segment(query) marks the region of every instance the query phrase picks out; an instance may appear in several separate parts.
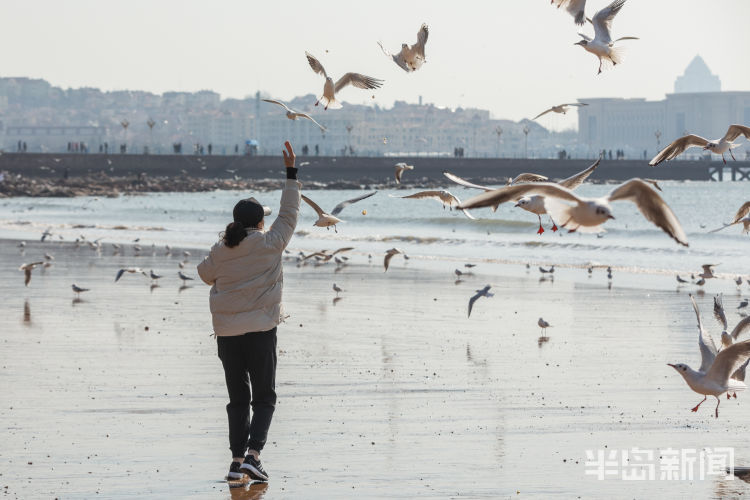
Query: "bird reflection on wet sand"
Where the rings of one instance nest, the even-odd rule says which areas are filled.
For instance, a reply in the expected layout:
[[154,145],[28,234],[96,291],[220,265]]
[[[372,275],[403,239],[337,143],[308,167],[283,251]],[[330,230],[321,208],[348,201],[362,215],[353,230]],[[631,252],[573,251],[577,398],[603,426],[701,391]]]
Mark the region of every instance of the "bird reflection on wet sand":
[[24,304],[23,323],[27,326],[31,326],[31,314],[30,305],[28,300],[25,300]]

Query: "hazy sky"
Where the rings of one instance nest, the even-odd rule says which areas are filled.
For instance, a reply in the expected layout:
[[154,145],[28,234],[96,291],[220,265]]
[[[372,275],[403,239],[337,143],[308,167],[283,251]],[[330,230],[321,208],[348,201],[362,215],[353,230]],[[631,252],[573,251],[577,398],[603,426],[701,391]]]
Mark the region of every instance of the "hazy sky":
[[[334,79],[351,70],[386,80],[382,89],[374,92],[349,87],[340,94],[344,101],[391,106],[394,100],[417,102],[418,97],[440,106],[489,108],[493,117],[517,120],[533,116],[551,105],[587,97],[641,97],[660,100],[696,54],[703,56],[713,73],[720,75],[723,90],[750,90],[750,67],[745,54],[750,42],[750,0],[629,0],[613,22],[613,36],[638,36],[641,40],[621,42],[628,47],[624,63],[597,76],[597,58],[574,44],[579,38],[571,17],[545,0],[429,1],[316,1],[64,0],[4,1],[0,10],[4,22],[0,35],[0,76],[41,77],[62,88],[89,86],[105,90],[192,91],[210,88],[225,97],[244,97],[260,90],[282,99],[322,91],[323,79],[311,71],[303,55],[306,49],[318,57]],[[406,74],[381,53],[376,41],[395,51],[402,42],[414,43],[421,22],[429,23],[430,35],[426,48],[427,63],[416,73]],[[546,116],[539,121],[545,126],[558,129],[576,123],[575,114]],[[588,15],[606,5],[609,0],[588,0]],[[590,24],[584,32],[593,34]]]

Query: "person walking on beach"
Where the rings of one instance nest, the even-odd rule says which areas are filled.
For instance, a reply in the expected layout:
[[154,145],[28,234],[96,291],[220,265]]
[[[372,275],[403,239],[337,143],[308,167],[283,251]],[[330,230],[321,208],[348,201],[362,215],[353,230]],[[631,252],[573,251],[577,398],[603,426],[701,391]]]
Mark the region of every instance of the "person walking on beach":
[[269,476],[261,464],[259,455],[265,445],[276,401],[275,387],[277,328],[282,316],[281,302],[283,282],[282,255],[294,232],[297,223],[300,201],[300,187],[295,166],[295,155],[291,145],[287,140],[283,153],[286,170],[286,179],[281,198],[279,215],[266,231],[264,216],[270,215],[271,211],[253,198],[240,200],[233,208],[233,219],[205,259],[197,266],[198,274],[204,282],[211,286],[209,301],[214,331],[217,340],[218,354],[223,366],[229,398],[227,409],[232,460],[227,479],[242,479],[245,474],[254,480],[267,481]]

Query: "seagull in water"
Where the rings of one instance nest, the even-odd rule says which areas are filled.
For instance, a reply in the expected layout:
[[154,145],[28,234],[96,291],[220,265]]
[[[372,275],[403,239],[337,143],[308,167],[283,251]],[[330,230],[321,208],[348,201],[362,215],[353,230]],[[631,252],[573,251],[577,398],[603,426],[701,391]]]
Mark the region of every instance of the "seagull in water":
[[716,396],[717,402],[714,416],[718,419],[718,409],[720,402],[719,395],[730,391],[735,392],[746,388],[744,382],[731,378],[736,372],[750,357],[750,340],[743,341],[732,345],[718,352],[712,340],[704,330],[696,303],[691,295],[692,304],[698,320],[699,334],[699,345],[702,359],[700,369],[697,371],[682,363],[676,364],[667,363],[681,375],[692,390],[700,394],[704,395],[704,399],[690,410],[696,412],[702,403],[706,401],[708,395]]
[[188,276],[183,273],[184,272],[178,271],[178,275],[179,277],[183,282],[183,286],[185,286],[187,281],[192,280],[194,280],[194,278]]
[[407,165],[407,164],[403,162],[399,162],[394,165],[395,169],[395,176],[396,182],[400,184],[403,171],[406,170],[411,170],[415,169],[413,165]]
[[554,4],[559,8],[565,6],[568,13],[570,13],[574,18],[575,24],[580,25],[584,25],[586,19],[585,14],[585,6],[586,0],[552,0],[551,3]]
[[80,293],[85,292],[90,290],[91,289],[79,287],[75,284],[72,284],[72,290],[76,293],[76,297],[80,297]]
[[345,207],[374,195],[376,191],[340,203],[329,213],[327,213],[320,208],[316,203],[304,195],[300,197],[317,213],[318,218],[313,225],[319,227],[326,227],[327,229],[332,225],[337,233],[336,225],[343,220],[336,217]]
[[377,42],[381,49],[385,55],[392,58],[397,65],[407,72],[412,72],[418,69],[426,62],[425,55],[425,46],[429,33],[427,24],[422,23],[420,29],[417,34],[417,41],[414,45],[410,46],[406,43],[402,43],[401,49],[398,54],[392,54],[385,49],[380,41]]
[[[441,202],[443,206],[445,210],[446,205],[452,210],[453,206],[457,206],[461,204],[461,202],[456,196],[445,190],[427,190],[405,196],[399,196],[389,195],[392,197],[406,199],[432,199]],[[462,211],[466,217],[472,220],[476,219],[466,210],[462,209]]]
[[263,101],[281,106],[286,110],[286,115],[288,119],[292,120],[296,120],[299,118],[305,118],[311,121],[320,128],[323,132],[327,130],[324,126],[320,125],[317,121],[308,114],[303,112],[299,112],[289,108],[286,104],[281,101],[270,99],[263,99]]
[[467,317],[470,317],[473,307],[474,303],[481,297],[491,297],[495,295],[489,292],[491,285],[486,285],[485,287],[479,290],[476,290],[476,294],[472,296],[469,300],[468,307],[468,313]]
[[547,183],[535,183],[510,186],[487,192],[465,201],[459,208],[475,208],[498,205],[531,193],[545,195],[545,208],[554,220],[561,221],[561,226],[568,228],[570,232],[578,230],[582,232],[602,232],[601,225],[614,217],[611,212],[610,203],[616,201],[632,201],[645,217],[665,232],[681,245],[688,246],[687,237],[676,216],[654,188],[642,180],[634,178],[617,187],[608,194],[599,198],[585,198],[577,196],[574,192],[557,184]]
[[743,224],[743,234],[747,234],[750,230],[750,201],[747,201],[740,207],[731,223],[725,224],[721,227],[709,232],[716,232],[736,224]]
[[326,111],[329,107],[336,109],[343,107],[335,98],[335,94],[345,87],[350,84],[357,88],[366,89],[376,89],[380,87],[384,81],[357,73],[350,72],[345,74],[334,84],[332,78],[328,76],[322,64],[312,55],[306,52],[306,56],[309,64],[315,73],[320,74],[326,79],[324,86],[323,95],[316,101],[315,107],[322,103]]
[[552,112],[560,114],[566,114],[568,108],[573,106],[578,107],[585,106],[589,105],[586,103],[569,103],[565,104],[562,104],[554,106],[544,111],[533,118],[532,120],[536,120],[538,118],[548,113]]
[[742,145],[732,143],[741,135],[750,140],[750,127],[735,124],[730,125],[726,133],[721,139],[711,140],[692,134],[684,136],[672,142],[656,155],[648,164],[654,166],[666,160],[671,160],[678,156],[687,149],[694,146],[698,146],[712,153],[721,155],[724,164],[727,164],[724,154],[729,152],[733,160],[736,160],[732,152],[733,149]]
[[624,40],[634,40],[639,38],[633,37],[622,37],[613,41],[610,33],[612,21],[624,4],[626,0],[615,0],[607,6],[596,13],[592,21],[594,28],[595,35],[593,39],[579,32],[582,40],[573,45],[579,45],[587,51],[597,56],[599,60],[599,65],[598,74],[602,73],[602,66],[603,62],[611,62],[614,66],[622,62],[622,52],[620,48],[615,48],[614,44],[619,41]]

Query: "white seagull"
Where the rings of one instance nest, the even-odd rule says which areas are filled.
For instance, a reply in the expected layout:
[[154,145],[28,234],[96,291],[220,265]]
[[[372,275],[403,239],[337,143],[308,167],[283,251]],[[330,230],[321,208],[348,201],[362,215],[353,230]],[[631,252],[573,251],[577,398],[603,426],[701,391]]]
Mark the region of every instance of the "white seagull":
[[532,120],[535,120],[540,117],[548,113],[552,112],[560,114],[566,114],[568,108],[573,106],[578,107],[587,106],[587,103],[568,103],[566,104],[562,104],[554,106],[544,111],[533,118]]
[[380,41],[377,42],[384,54],[392,58],[397,65],[407,72],[412,72],[418,69],[426,62],[425,55],[425,46],[429,33],[427,25],[423,23],[420,28],[417,34],[417,42],[411,46],[405,43],[402,44],[401,49],[398,54],[392,54],[385,49]]
[[538,325],[541,329],[542,331],[542,335],[546,335],[546,329],[551,326],[550,324],[541,317],[540,317],[538,321]]
[[270,99],[263,99],[263,101],[278,105],[282,107],[286,110],[286,115],[288,119],[292,120],[296,120],[299,118],[305,118],[313,122],[319,127],[321,131],[326,131],[327,129],[319,123],[307,113],[301,112],[296,111],[290,108],[284,103],[281,101]]
[[[432,199],[441,202],[443,206],[443,210],[447,205],[451,211],[454,206],[460,205],[461,201],[456,196],[445,190],[427,190],[405,196],[401,196],[389,195],[392,197],[406,199]],[[462,211],[467,218],[474,220],[477,220],[467,211],[462,209]]]
[[77,297],[80,297],[80,293],[85,292],[90,290],[91,289],[79,287],[75,284],[72,284],[72,289],[76,294]]
[[144,275],[144,276],[148,276],[147,273],[140,268],[136,267],[131,267],[127,268],[120,268],[116,275],[115,282],[116,282],[121,278],[124,273],[140,273]]
[[190,280],[194,280],[194,278],[188,276],[183,273],[184,272],[178,271],[178,275],[179,277],[183,282],[183,287],[186,283],[186,281]]
[[731,345],[736,341],[737,337],[746,331],[750,331],[750,316],[746,317],[739,321],[731,333],[728,333],[728,323],[724,309],[721,295],[714,296],[714,317],[722,327],[721,340],[722,346],[725,348]]
[[476,290],[476,294],[472,296],[469,300],[468,307],[468,313],[467,317],[470,317],[473,307],[474,303],[481,297],[491,297],[495,295],[489,292],[491,285],[486,285],[485,287],[479,290]]
[[559,8],[565,6],[568,13],[570,13],[574,18],[575,24],[579,25],[583,25],[586,19],[585,16],[585,6],[586,0],[552,0],[551,3],[556,5]]
[[733,142],[741,135],[750,140],[750,127],[735,124],[730,125],[726,133],[721,139],[713,140],[709,140],[697,135],[691,134],[682,137],[672,142],[656,155],[648,164],[654,166],[666,160],[672,160],[687,149],[694,146],[698,146],[715,154],[721,155],[724,162],[726,165],[725,153],[729,152],[733,160],[736,160],[731,150],[741,145]]
[[462,203],[458,208],[475,208],[493,206],[522,197],[528,193],[545,195],[545,208],[554,220],[560,221],[562,227],[567,227],[569,231],[594,232],[602,232],[601,225],[614,217],[611,212],[610,203],[616,201],[629,201],[634,202],[645,218],[663,230],[680,244],[688,246],[687,237],[676,216],[655,189],[641,179],[634,178],[622,184],[603,197],[597,198],[585,198],[577,196],[573,191],[557,184],[547,183],[532,183],[505,187],[481,194]]
[[413,165],[407,165],[407,164],[403,162],[399,162],[394,165],[395,169],[395,176],[396,182],[400,184],[403,171],[406,170],[411,170],[415,169]]
[[743,234],[750,232],[750,201],[747,201],[740,207],[731,223],[725,224],[721,227],[709,232],[716,232],[736,224],[743,224]]
[[[541,235],[544,231],[541,222],[541,215],[548,214],[545,205],[545,197],[542,195],[534,195],[530,196],[520,196],[517,200],[516,206],[537,215],[539,220],[539,228],[536,233]],[[568,189],[573,190],[580,186],[595,170],[601,162],[601,156],[596,162],[584,170],[558,182],[557,184]],[[513,179],[509,179],[508,185],[514,185],[522,183],[540,182],[548,180],[547,177],[531,173],[523,173]],[[466,187],[481,189],[488,193],[495,190],[489,187],[477,185],[469,182],[451,173],[444,171],[444,175],[455,182]],[[552,228],[553,232],[558,230],[553,218],[553,224]],[[493,212],[497,209],[496,205],[492,206]]]
[[314,226],[330,228],[328,227],[333,226],[336,232],[336,225],[343,220],[336,217],[345,207],[349,205],[367,198],[376,194],[376,191],[339,203],[330,213],[324,211],[313,201],[304,195],[300,196],[307,204],[311,206],[318,216],[318,219],[314,222]]
[[597,56],[599,60],[599,64],[598,75],[602,70],[602,62],[610,62],[614,65],[619,64],[622,60],[622,53],[620,48],[615,48],[614,44],[619,41],[624,40],[634,40],[639,38],[633,37],[622,37],[613,41],[610,33],[612,21],[624,4],[626,0],[615,0],[606,7],[597,12],[593,18],[592,22],[595,35],[593,39],[581,33],[578,34],[583,39],[573,45],[579,45],[587,51]]
[[701,368],[697,371],[684,364],[667,364],[672,367],[681,375],[692,390],[700,394],[704,395],[704,399],[690,410],[696,412],[702,403],[706,401],[708,395],[716,396],[717,402],[714,416],[718,419],[718,409],[720,402],[719,395],[730,391],[735,392],[746,388],[744,382],[731,378],[750,356],[750,340],[743,341],[732,345],[718,352],[711,338],[706,333],[703,327],[698,309],[692,296],[691,300],[698,320],[699,334],[699,345],[701,352]]
[[325,111],[329,108],[336,109],[343,107],[335,98],[335,94],[345,87],[350,84],[357,88],[366,89],[376,89],[380,87],[384,81],[357,73],[350,72],[345,74],[334,84],[332,78],[328,76],[322,64],[312,55],[307,52],[305,52],[309,64],[315,73],[323,75],[326,80],[324,86],[323,94],[315,104],[323,103]]

